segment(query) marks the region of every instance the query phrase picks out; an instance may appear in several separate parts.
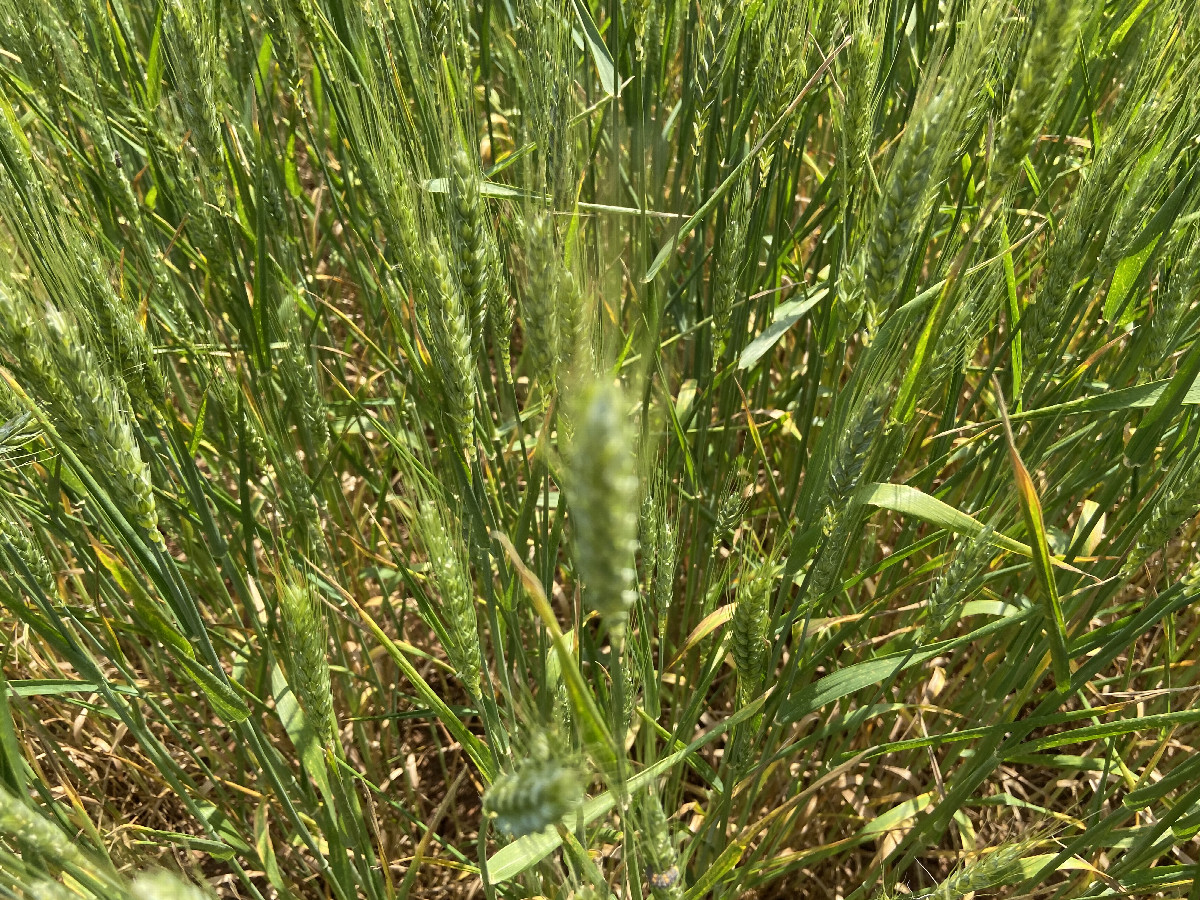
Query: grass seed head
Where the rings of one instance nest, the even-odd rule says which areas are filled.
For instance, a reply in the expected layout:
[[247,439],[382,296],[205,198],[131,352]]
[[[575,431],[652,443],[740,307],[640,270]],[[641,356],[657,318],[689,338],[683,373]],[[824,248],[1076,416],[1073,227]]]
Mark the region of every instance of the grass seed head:
[[994,529],[989,525],[958,548],[950,564],[935,583],[928,600],[928,615],[923,636],[932,639],[940,635],[951,621],[957,618],[957,611],[978,582],[979,569],[994,551],[993,544]]
[[1071,55],[1075,52],[1078,30],[1086,4],[1080,0],[1042,0],[1033,4],[1030,14],[1033,26],[1013,83],[1008,103],[998,129],[989,181],[994,181],[998,189],[1004,186],[1031,149],[1057,97],[1065,84]]
[[328,628],[324,610],[319,599],[298,573],[289,573],[281,578],[278,584],[278,610],[283,640],[277,651],[285,665],[297,698],[319,740],[325,745],[332,739],[335,724],[328,652]]
[[470,323],[458,281],[439,243],[435,239],[430,245],[426,258],[427,318],[431,335],[431,348],[436,355],[435,365],[441,377],[446,416],[460,447],[470,446],[474,420],[476,391]]
[[75,448],[87,462],[91,462],[111,485],[117,502],[134,523],[145,531],[153,542],[162,543],[150,469],[143,459],[130,411],[131,403],[123,382],[110,377],[85,341],[80,329],[67,315],[50,307],[45,314],[46,335],[49,339],[57,373],[53,377],[52,410],[71,424],[78,423],[78,432],[70,436],[78,442]]
[[490,283],[486,269],[492,254],[487,245],[490,235],[484,222],[479,189],[479,174],[466,151],[458,148],[451,157],[450,194],[459,269],[459,280],[466,298],[473,332],[478,340],[482,340],[484,321],[488,302],[487,293]]
[[0,554],[9,554],[11,571],[18,572],[18,566],[23,567],[46,597],[53,598],[57,596],[56,585],[53,570],[45,555],[29,533],[18,521],[8,515],[6,511],[0,510]]
[[1021,862],[1031,849],[1031,842],[1014,842],[1000,847],[961,866],[929,895],[929,900],[960,900],[978,891],[989,890],[1024,879],[1024,871]]
[[638,805],[641,813],[642,835],[641,845],[646,858],[647,877],[653,896],[662,900],[676,900],[684,894],[684,886],[680,870],[680,861],[670,822],[664,811],[661,800],[656,791],[652,790],[644,795]]
[[755,698],[762,688],[768,650],[767,639],[770,604],[774,582],[772,566],[763,563],[752,571],[744,572],[738,588],[737,599],[731,622],[731,644],[737,671],[739,705],[745,705]]
[[552,752],[548,738],[540,733],[533,739],[530,755],[512,772],[503,775],[489,788],[484,798],[484,810],[501,832],[515,838],[542,831],[561,820],[573,810],[582,798],[584,789],[583,774],[578,764]]
[[95,871],[96,867],[83,851],[67,835],[63,830],[31,806],[28,801],[11,793],[7,786],[0,786],[0,834],[17,845],[32,858],[45,857],[58,865],[89,874]]
[[552,391],[556,384],[562,353],[560,306],[557,299],[559,280],[559,263],[555,246],[553,222],[548,214],[538,214],[531,220],[527,234],[526,262],[528,271],[528,285],[522,300],[522,322],[525,346],[524,353],[529,362],[531,376],[539,382],[545,391]]
[[1165,546],[1175,532],[1188,520],[1200,512],[1200,455],[1192,451],[1181,458],[1170,474],[1167,485],[1154,503],[1149,519],[1140,531],[1123,567],[1123,572],[1127,575],[1135,571],[1154,553]]
[[418,519],[418,530],[429,557],[432,575],[442,600],[442,610],[449,639],[447,650],[451,662],[471,697],[477,699],[480,695],[482,658],[473,591],[468,569],[462,554],[447,528],[445,514],[436,501],[426,500],[421,504]]
[[638,519],[637,480],[633,435],[625,409],[624,394],[614,383],[599,380],[582,388],[574,401],[576,430],[570,451],[567,487],[574,532],[574,556],[585,602],[599,614],[614,636],[623,634],[630,610],[636,600],[635,567]]
[[[719,360],[723,357],[729,344],[731,321],[737,298],[741,274],[748,265],[754,265],[746,240],[751,203],[751,185],[748,179],[743,179],[741,186],[735,189],[714,266],[711,284],[713,358]],[[733,352],[739,351],[741,347],[733,346]]]

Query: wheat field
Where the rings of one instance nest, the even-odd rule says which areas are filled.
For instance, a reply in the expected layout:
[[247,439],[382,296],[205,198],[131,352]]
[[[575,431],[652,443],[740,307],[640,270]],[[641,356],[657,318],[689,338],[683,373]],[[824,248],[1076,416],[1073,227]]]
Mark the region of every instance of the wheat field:
[[1182,0],[0,0],[0,898],[7,900],[667,900],[809,898],[1200,898],[1200,8]]

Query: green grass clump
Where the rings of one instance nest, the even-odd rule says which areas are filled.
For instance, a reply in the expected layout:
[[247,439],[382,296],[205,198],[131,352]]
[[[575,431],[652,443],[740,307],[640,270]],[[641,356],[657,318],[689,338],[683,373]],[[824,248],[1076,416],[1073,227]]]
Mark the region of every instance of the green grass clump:
[[1200,558],[1200,14],[1193,0],[67,0],[0,2],[0,896],[20,900],[304,900],[828,897],[1195,897],[1200,828]]

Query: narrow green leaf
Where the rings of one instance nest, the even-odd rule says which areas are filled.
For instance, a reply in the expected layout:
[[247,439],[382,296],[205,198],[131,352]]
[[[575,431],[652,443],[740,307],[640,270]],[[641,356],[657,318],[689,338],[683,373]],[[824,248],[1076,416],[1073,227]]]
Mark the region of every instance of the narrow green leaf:
[[134,834],[154,839],[143,843],[165,842],[191,850],[205,853],[216,859],[225,860],[232,859],[236,850],[228,844],[221,841],[197,837],[181,833],[150,828],[138,825],[128,825]]
[[1200,754],[1192,754],[1170,772],[1155,783],[1136,789],[1125,796],[1122,802],[1125,807],[1132,809],[1142,809],[1162,799],[1180,786],[1195,783],[1200,777]]
[[573,0],[573,5],[586,42],[596,68],[598,77],[605,92],[610,96],[615,94],[616,86],[616,66],[592,16],[583,0]]
[[212,704],[214,709],[223,720],[232,725],[249,718],[250,710],[244,701],[226,681],[218,677],[201,663],[188,656],[179,655],[175,657],[191,680],[202,690]]
[[[874,483],[864,487],[862,499],[868,505],[916,517],[928,523],[955,533],[973,537],[982,532],[985,526],[973,517],[910,485],[886,483]],[[995,531],[992,540],[998,546],[1027,557],[1033,555],[1030,546]]]
[[744,370],[752,367],[782,338],[785,333],[828,293],[827,289],[821,288],[805,299],[783,304],[776,309],[772,324],[746,346],[739,357],[738,368]]
[[189,453],[193,458],[197,452],[202,439],[209,396],[206,390],[201,398],[200,404],[192,431],[192,436],[189,442]]
[[1066,623],[1057,588],[1041,504],[1034,483],[1018,452],[1005,404],[997,386],[996,395],[1004,427],[1004,432],[1021,508],[1032,543],[1034,567],[1044,592],[1047,610],[1048,631],[1055,682],[1059,691],[1069,690],[1071,672],[1068,653]]
[[1030,753],[1072,744],[1089,742],[1142,731],[1150,732],[1162,728],[1200,722],[1200,709],[1190,709],[1173,712],[1118,720],[1074,729],[1025,742],[1014,749],[1013,753]]
[[1014,398],[1021,398],[1023,394],[1023,336],[1019,325],[1023,312],[1021,301],[1017,289],[1013,256],[1005,217],[1001,216],[1000,221],[1001,225],[1000,234],[1006,292],[1008,327],[1012,333],[1010,347],[1011,373],[1011,391]]
[[1147,262],[1157,246],[1158,239],[1156,238],[1143,249],[1124,258],[1117,265],[1104,305],[1104,319],[1111,321],[1126,307],[1129,294],[1138,281]]
[[17,796],[24,796],[26,792],[25,761],[20,749],[8,699],[11,693],[15,693],[0,668],[0,780],[8,791]]
[[894,829],[899,826],[906,820],[912,818],[928,806],[934,795],[934,791],[929,791],[911,799],[900,803],[877,816],[861,828],[858,837],[874,837]]
[[793,692],[780,707],[779,718],[781,722],[794,722],[832,702],[867,687],[892,677],[897,673],[961,646],[969,644],[995,633],[1027,618],[1032,610],[1022,610],[1016,613],[994,620],[974,631],[960,637],[932,644],[918,651],[904,651],[864,661],[834,672]]
[[[88,680],[70,679],[21,679],[7,682],[9,696],[31,697],[44,696],[55,696],[75,693],[90,694],[100,692],[101,688],[98,682]],[[139,696],[139,691],[131,686],[107,683],[107,690],[131,696]]]

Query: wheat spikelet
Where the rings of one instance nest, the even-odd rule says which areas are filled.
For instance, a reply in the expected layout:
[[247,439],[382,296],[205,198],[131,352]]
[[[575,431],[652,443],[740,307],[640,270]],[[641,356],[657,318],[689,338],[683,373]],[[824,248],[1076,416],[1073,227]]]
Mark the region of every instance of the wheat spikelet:
[[766,639],[769,620],[769,608],[773,582],[771,567],[763,563],[753,571],[744,574],[739,584],[736,603],[731,622],[731,645],[737,671],[737,695],[739,707],[747,704],[757,696],[762,687],[766,661],[767,648]]
[[[713,359],[720,359],[725,355],[730,329],[730,322],[736,301],[737,291],[742,272],[754,262],[747,253],[746,234],[751,203],[751,188],[749,180],[743,180],[741,187],[734,193],[713,271],[712,286],[712,325]],[[733,353],[741,348],[733,347]]]
[[560,309],[556,296],[559,278],[558,265],[554,243],[552,222],[548,215],[538,215],[533,218],[528,229],[527,255],[528,283],[521,310],[525,345],[524,351],[530,363],[531,373],[547,392],[553,390],[556,383],[561,355],[561,326],[559,321]]
[[975,892],[990,889],[1022,880],[1025,874],[1020,861],[1029,852],[1032,842],[1019,842],[1004,845],[960,867],[928,896],[928,900],[958,900]]
[[834,452],[826,485],[823,518],[823,529],[827,535],[832,532],[831,519],[844,508],[860,482],[866,463],[878,433],[884,404],[882,396],[877,394],[870,397],[856,409]]
[[574,97],[570,61],[575,51],[571,26],[575,14],[570,4],[561,0],[520,0],[520,42],[528,49],[525,55],[525,77],[530,95],[528,138],[538,146],[538,176],[546,186],[554,208],[569,208],[573,203],[578,163],[570,131]]
[[1149,162],[1139,167],[1133,174],[1113,218],[1096,264],[1097,271],[1106,275],[1114,270],[1118,262],[1127,255],[1141,231],[1144,222],[1169,189],[1167,177],[1171,154],[1169,146],[1155,154]]
[[486,268],[488,284],[486,289],[487,303],[487,317],[495,348],[498,364],[503,367],[505,373],[511,380],[511,337],[514,319],[513,305],[498,242],[492,239],[487,246],[491,257]]
[[923,254],[922,234],[939,189],[946,179],[947,164],[961,155],[973,115],[979,109],[990,76],[991,58],[985,51],[1003,4],[983,2],[970,5],[944,64],[931,66],[917,92],[914,106],[890,165],[881,196],[870,218],[870,226],[853,267],[862,295],[853,305],[861,304],[865,314],[865,341],[871,341],[884,314],[892,310],[903,299],[900,295],[912,259]]
[[[271,36],[273,50],[276,54],[283,72],[287,76],[289,91],[294,99],[298,99],[302,78],[295,52],[292,25],[287,11],[282,0],[262,0],[262,11],[267,30]],[[303,108],[301,103],[296,103],[298,107]]]
[[166,389],[148,337],[125,298],[117,294],[103,270],[100,258],[77,224],[59,209],[60,199],[50,193],[20,127],[5,114],[0,114],[0,152],[11,179],[0,179],[4,200],[8,204],[14,237],[59,308],[71,311],[85,329],[93,332],[114,370],[123,376],[126,390],[146,408],[162,402]]
[[734,0],[712,0],[702,5],[695,29],[696,56],[693,89],[699,93],[693,125],[693,154],[698,157],[708,136],[710,121],[718,111],[721,78],[725,64],[727,49],[737,21],[739,3]]
[[305,337],[299,321],[300,294],[294,287],[280,305],[279,318],[286,345],[279,357],[281,376],[288,398],[297,404],[299,409],[298,424],[308,435],[313,446],[320,448],[326,446],[329,440],[329,428],[326,410],[316,372],[305,346]]
[[[943,331],[929,380],[929,396],[943,385],[947,376],[962,371],[969,363],[980,341],[987,332],[990,322],[1000,304],[1005,284],[991,268],[985,268],[968,280],[963,289],[963,297],[952,309]],[[1002,210],[1000,218],[1007,214]]]
[[629,611],[635,601],[635,555],[637,547],[638,506],[636,500],[638,486],[631,429],[625,413],[623,394],[615,384],[599,381],[583,388],[574,402],[576,431],[570,452],[567,487],[574,532],[575,562],[584,586],[583,598],[597,611],[616,640],[623,635]]
[[0,554],[7,553],[12,559],[13,571],[19,571],[17,564],[25,569],[45,596],[52,598],[56,596],[56,586],[53,570],[43,552],[36,544],[26,529],[4,511],[0,509]]
[[150,469],[144,462],[129,412],[131,404],[123,382],[110,377],[86,343],[74,321],[58,309],[47,308],[38,322],[31,310],[31,304],[0,287],[0,330],[13,368],[35,399],[48,410],[60,432],[87,465],[105,473],[115,502],[155,543],[161,543]]
[[433,240],[426,256],[426,273],[429,329],[432,337],[432,348],[437,356],[435,363],[441,376],[448,418],[461,447],[471,445],[475,406],[475,380],[472,360],[470,327],[460,288],[440,245]]
[[1129,575],[1166,544],[1177,529],[1200,510],[1200,456],[1190,452],[1177,463],[1170,477],[1168,485],[1155,502],[1149,519],[1139,533],[1123,567],[1123,573]]
[[0,786],[0,834],[21,848],[22,852],[32,858],[42,857],[52,861],[58,866],[74,872],[86,874],[96,881],[115,886],[107,875],[99,870],[97,866],[63,830],[31,806],[25,799],[12,794],[6,786]]
[[742,474],[731,474],[727,479],[722,492],[721,501],[716,511],[716,518],[710,540],[710,558],[716,558],[721,545],[726,542],[732,543],[737,530],[744,520],[749,501],[745,494],[747,485]]
[[672,604],[678,561],[678,543],[674,524],[669,521],[664,521],[662,526],[656,552],[655,573],[653,583],[653,595],[660,618],[664,619]]
[[438,61],[443,54],[456,72],[463,70],[466,64],[469,48],[464,42],[462,18],[466,13],[460,6],[459,0],[426,0],[424,7],[425,33],[429,46],[429,62],[436,72],[439,66]]
[[1190,246],[1185,245],[1181,236],[1180,243],[1187,248],[1178,252],[1175,265],[1167,279],[1165,288],[1161,287],[1156,296],[1157,300],[1148,327],[1147,342],[1148,346],[1147,357],[1142,364],[1142,371],[1152,374],[1161,372],[1180,338],[1185,319],[1200,292],[1200,231],[1192,231]]
[[479,190],[479,176],[467,153],[459,148],[451,157],[450,197],[453,211],[455,242],[457,249],[459,282],[465,295],[473,332],[478,340],[482,339],[487,303],[487,290],[490,283],[486,268],[491,255],[486,244],[487,232],[483,218]]
[[886,441],[888,430],[880,430],[884,401],[882,393],[877,393],[861,401],[853,410],[833,452],[820,508],[822,509],[820,526],[825,538],[819,545],[806,579],[809,597],[820,598],[832,588],[844,562],[857,515],[858,502],[854,498],[877,439]]
[[59,61],[61,54],[55,53],[56,47],[53,7],[42,9],[32,4],[17,2],[5,4],[0,22],[4,26],[0,36],[6,49],[20,58],[30,81],[41,95],[48,98],[54,106],[60,107],[63,101]]
[[319,599],[298,573],[288,572],[278,582],[278,611],[283,633],[283,641],[279,648],[279,655],[285,664],[297,699],[304,710],[318,740],[325,744],[331,740],[335,726],[329,662],[327,656],[328,634],[326,617]]
[[559,821],[577,805],[583,794],[583,777],[579,766],[572,761],[565,761],[560,754],[552,753],[548,738],[542,733],[533,738],[530,755],[515,770],[498,778],[484,796],[484,811],[499,830],[513,837],[519,837],[541,831]]
[[82,417],[81,450],[109,474],[116,488],[116,499],[136,524],[143,528],[152,540],[161,543],[150,471],[143,459],[134,432],[129,413],[130,403],[122,383],[108,377],[83,339],[74,323],[58,310],[47,310],[45,322],[60,379],[66,385],[70,399],[60,396],[56,398],[59,413],[69,406],[78,405]]
[[587,350],[584,298],[574,274],[562,263],[559,268],[556,287],[557,317],[559,332],[559,357],[565,373],[569,374],[577,370],[581,362],[581,357]]
[[1097,233],[1108,233],[1121,194],[1112,187],[1126,178],[1155,136],[1162,113],[1148,73],[1143,71],[1135,84],[1122,95],[1118,107],[1118,123],[1105,141],[1082,182],[1075,191],[1046,257],[1042,278],[1034,296],[1028,333],[1031,352],[1038,358],[1046,358],[1056,350],[1062,334],[1072,325],[1073,300],[1077,294],[1076,283],[1086,261],[1096,258]]
[[675,526],[668,512],[666,500],[667,477],[665,468],[659,466],[650,480],[650,487],[643,495],[639,520],[639,544],[642,549],[643,583],[644,593],[653,598],[660,621],[664,620],[672,602],[678,555],[678,546]]
[[643,686],[642,679],[642,668],[643,662],[637,642],[630,642],[627,657],[619,669],[622,680],[622,687],[620,698],[622,704],[621,713],[621,721],[623,728],[629,728],[635,719],[637,700]]
[[418,528],[430,560],[431,570],[443,602],[443,613],[450,641],[446,649],[451,662],[471,697],[477,699],[480,695],[482,657],[474,604],[474,596],[466,565],[458,548],[447,529],[443,511],[435,501],[427,500],[421,504],[418,516]]
[[653,895],[661,900],[676,900],[683,895],[684,891],[679,865],[679,855],[674,842],[670,824],[657,793],[653,789],[644,795],[639,804],[643,831],[639,843],[644,852],[648,878]]
[[932,194],[938,145],[934,134],[941,126],[938,120],[940,107],[950,101],[940,95],[934,95],[928,102],[926,112],[909,125],[891,166],[883,197],[875,214],[873,231],[861,265],[864,274],[862,286],[866,308],[868,335],[875,331],[879,317],[900,287],[900,280],[924,218],[924,210]]
[[854,186],[859,184],[866,167],[872,138],[873,122],[878,102],[875,92],[875,82],[883,45],[876,36],[869,5],[865,0],[847,0],[845,14],[848,20],[852,39],[839,63],[839,91],[833,111],[845,145],[845,176],[849,185]]
[[167,38],[167,62],[174,76],[174,85],[185,128],[197,153],[205,182],[213,188],[219,207],[225,204],[224,178],[217,176],[224,154],[218,110],[222,109],[216,78],[219,69],[216,26],[209,6],[196,0],[171,0],[164,18],[164,31]]
[[957,551],[949,566],[936,581],[928,599],[928,617],[923,630],[923,637],[934,638],[941,634],[949,622],[956,617],[956,611],[975,584],[979,567],[992,551],[993,528],[989,525]]
[[990,178],[1000,189],[1007,182],[1031,148],[1065,82],[1064,74],[1069,71],[1068,61],[1072,53],[1084,5],[1076,0],[1043,0],[1035,4],[1031,14],[1033,28],[1013,83],[1007,106],[999,126],[994,151]]
[[811,8],[807,5],[795,4],[782,4],[770,11],[769,18],[757,32],[761,59],[773,61],[771,65],[757,67],[754,74],[762,99],[762,112],[767,120],[772,120],[782,113],[794,96],[804,77],[807,52],[806,34],[810,25]]

